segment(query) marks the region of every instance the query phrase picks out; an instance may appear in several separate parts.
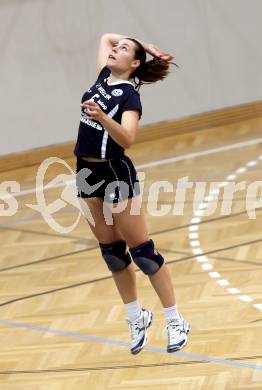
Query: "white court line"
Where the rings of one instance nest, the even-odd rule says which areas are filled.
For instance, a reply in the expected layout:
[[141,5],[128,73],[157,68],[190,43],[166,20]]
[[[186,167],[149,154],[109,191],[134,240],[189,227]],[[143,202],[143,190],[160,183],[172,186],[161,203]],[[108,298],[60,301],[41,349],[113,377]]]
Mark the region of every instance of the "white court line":
[[233,144],[226,145],[216,148],[212,148],[205,150],[180,156],[175,157],[167,159],[160,160],[153,162],[145,164],[140,165],[142,166],[137,166],[138,169],[152,167],[170,163],[194,158],[208,155],[221,152],[240,148],[244,146],[248,146],[255,145],[261,143],[262,143],[262,138],[257,138],[252,140],[251,140]]
[[41,187],[39,187],[39,186],[35,188],[22,191],[18,193],[12,192],[14,193],[3,196],[0,195],[0,199],[2,200],[11,198],[12,197],[16,197],[23,196],[25,195],[43,191],[44,190],[57,188],[65,186],[65,184],[71,184],[75,183],[75,180],[71,180],[69,181],[64,181],[59,184],[53,185],[48,185]]
[[[171,163],[208,155],[225,151],[227,151],[257,144],[262,143],[262,138],[258,138],[238,143],[221,146],[222,147],[208,149],[197,152],[174,157],[172,158],[159,160],[136,166],[137,170]],[[68,180],[57,184],[38,187],[19,192],[17,195],[15,193],[0,197],[0,199],[6,199],[14,196],[16,197],[53,188],[63,187],[66,184],[74,184],[76,180]],[[249,167],[253,167],[258,164],[257,160],[253,160],[246,163],[246,167],[240,167],[235,172],[228,176],[228,180],[234,179],[237,173],[244,173]],[[201,248],[195,248],[191,251],[196,255],[200,255],[204,252],[201,247],[200,241],[192,239],[190,243],[192,247],[198,246]],[[192,224],[201,222],[201,218],[195,218],[204,215],[204,210],[198,210],[194,213],[195,217],[191,221],[191,227],[192,229]],[[251,297],[244,295],[239,297],[243,302],[254,301]],[[213,268],[212,264],[206,263],[202,264],[202,268],[207,271]],[[226,280],[217,280],[218,285],[225,286],[231,284]],[[209,275],[213,278],[221,274],[214,272],[209,272]],[[262,305],[260,302],[259,304],[253,305],[260,310],[262,309]],[[236,289],[232,288],[228,288],[227,291],[232,294]],[[216,189],[210,192],[211,195],[220,191]],[[228,182],[224,182],[219,186],[224,186],[228,184]],[[257,158],[262,161],[262,155]],[[204,263],[208,259],[201,259]],[[213,198],[212,198],[207,200],[209,201]],[[193,229],[195,231],[194,226]]]
[[[195,218],[191,218],[191,224],[189,227],[189,232],[188,234],[191,247],[198,246],[200,251],[202,251],[201,244],[199,236],[199,232],[195,234],[191,232],[195,230]],[[257,165],[262,156],[258,156],[257,160],[253,160],[246,163],[244,167],[239,167],[236,171],[231,173],[226,179],[229,180],[237,178],[237,174],[241,174],[247,171],[249,167],[253,167]],[[203,270],[209,271],[207,270],[213,269],[213,265],[207,262],[209,257],[205,256],[205,263],[200,257],[200,260],[198,255],[195,259],[200,262],[204,262],[201,266]],[[251,302],[255,299],[247,295],[238,295],[238,298],[244,302]],[[229,281],[225,279],[220,279],[215,282],[222,287],[225,287],[230,285]],[[229,294],[241,294],[240,290],[234,287],[230,287],[226,289]],[[215,271],[209,272],[208,273],[210,277],[215,279],[217,278],[221,278],[221,274]],[[259,310],[262,310],[262,303],[257,303],[252,306]],[[198,216],[203,215],[203,210],[196,210],[193,214]],[[210,201],[214,198],[212,196],[208,196],[204,198]],[[223,184],[227,185],[230,182],[224,182]],[[202,208],[201,205],[203,204],[199,204],[199,209]],[[191,252],[195,253],[194,248]],[[199,217],[199,224],[201,220]],[[197,235],[198,240],[195,239]]]
[[[76,332],[72,331],[66,331],[61,329],[57,329],[40,326],[24,323],[7,320],[0,319],[0,325],[11,326],[17,328],[24,329],[32,331],[36,331],[42,333],[42,337],[46,337],[46,334],[58,335],[66,337],[75,338],[75,340],[82,340],[100,344],[117,346],[130,348],[129,343],[120,340],[101,337]],[[151,346],[145,346],[144,349],[151,352],[156,352],[164,354],[170,357],[175,356],[186,358],[195,359],[208,362],[217,363],[243,368],[247,368],[255,370],[262,370],[262,366],[257,364],[252,364],[229,359],[225,359],[209,356],[184,352],[177,351],[171,354],[162,348]]]
[[[255,145],[261,143],[262,143],[262,138],[257,138],[255,139],[238,143],[221,146],[222,147],[208,149],[197,152],[187,154],[166,159],[159,160],[148,163],[137,165],[136,168],[138,170],[151,167],[172,163],[174,162],[186,160],[208,155],[240,148],[242,147]],[[8,199],[14,197],[22,196],[49,189],[57,188],[62,187],[66,184],[74,184],[76,180],[70,180],[68,181],[64,181],[60,184],[57,184],[52,186],[48,185],[22,191],[18,193],[7,194],[7,195],[0,197],[1,200]]]
[[[31,331],[35,331],[41,333],[44,338],[48,334],[57,335],[74,338],[77,340],[83,340],[104,345],[112,345],[120,347],[125,347],[130,348],[130,344],[124,341],[91,335],[59,329],[50,328],[42,326],[33,325],[21,322],[5,320],[0,320],[0,325],[11,326],[22,329],[26,329]],[[171,357],[177,356],[190,359],[195,359],[207,362],[222,364],[229,366],[233,366],[243,368],[247,368],[262,371],[262,366],[258,364],[252,364],[229,359],[223,359],[212,356],[201,355],[194,353],[176,351],[178,352],[168,353],[165,349],[157,347],[145,346],[144,348],[146,351],[162,353]]]

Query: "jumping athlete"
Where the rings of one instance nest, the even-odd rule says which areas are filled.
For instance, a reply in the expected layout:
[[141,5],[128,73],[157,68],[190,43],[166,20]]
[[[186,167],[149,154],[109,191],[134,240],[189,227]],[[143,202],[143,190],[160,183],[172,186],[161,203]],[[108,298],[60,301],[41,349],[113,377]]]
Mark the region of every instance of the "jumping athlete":
[[[93,233],[98,241],[102,255],[112,275],[127,312],[127,320],[131,335],[131,353],[138,354],[144,346],[147,338],[147,329],[152,323],[153,313],[141,307],[137,297],[134,263],[147,275],[162,304],[167,323],[167,333],[168,337],[167,352],[175,352],[187,344],[187,334],[190,328],[189,323],[178,312],[170,274],[162,256],[155,248],[154,242],[149,236],[142,207],[138,213],[131,212],[133,201],[142,201],[136,170],[131,160],[125,155],[125,150],[134,143],[142,110],[139,91],[140,85],[163,80],[168,74],[173,55],[162,51],[152,44],[144,43],[135,39],[116,34],[103,34],[100,40],[97,57],[98,77],[95,83],[84,94],[81,101],[81,116],[77,141],[74,152],[77,158],[77,185],[79,201],[85,204],[92,216],[94,223],[88,222]],[[113,214],[113,223],[108,223],[105,209],[121,206],[124,201],[125,207]],[[147,62],[147,53],[153,57]]]

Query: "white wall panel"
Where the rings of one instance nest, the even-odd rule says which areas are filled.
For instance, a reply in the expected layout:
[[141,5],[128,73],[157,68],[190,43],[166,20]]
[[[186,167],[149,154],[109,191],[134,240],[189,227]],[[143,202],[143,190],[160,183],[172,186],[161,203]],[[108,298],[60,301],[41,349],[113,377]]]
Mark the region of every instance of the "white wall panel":
[[155,0],[0,0],[0,85],[1,131],[0,154],[4,154],[76,139],[80,111],[79,106],[81,95],[95,78],[96,49],[100,35],[105,32],[115,32],[132,36],[154,43],[164,50],[169,50],[175,53],[180,69],[173,68],[173,73],[164,81],[151,86],[142,86],[141,93],[144,111],[140,125],[171,119],[239,104],[261,100],[262,82],[261,70],[262,66],[262,52],[261,48],[262,28],[261,20],[262,10],[262,0],[257,0]]

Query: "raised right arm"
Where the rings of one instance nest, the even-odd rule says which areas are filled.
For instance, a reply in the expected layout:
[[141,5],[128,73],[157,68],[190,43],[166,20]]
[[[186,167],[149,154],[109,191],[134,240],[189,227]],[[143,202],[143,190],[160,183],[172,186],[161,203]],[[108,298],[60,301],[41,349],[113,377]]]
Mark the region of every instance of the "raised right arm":
[[[99,74],[101,70],[106,64],[109,54],[113,46],[119,42],[122,38],[126,38],[128,37],[123,35],[112,33],[106,33],[101,36],[98,50],[97,59],[97,70]],[[166,61],[170,61],[174,58],[172,54],[161,51],[160,49],[152,44],[143,42],[135,38],[137,40],[141,43],[147,53],[151,55],[162,59]]]
[[118,43],[118,41],[124,38],[125,36],[117,34],[106,33],[101,36],[97,55],[97,70],[99,74],[101,70],[105,65],[106,65],[109,54],[113,46]]

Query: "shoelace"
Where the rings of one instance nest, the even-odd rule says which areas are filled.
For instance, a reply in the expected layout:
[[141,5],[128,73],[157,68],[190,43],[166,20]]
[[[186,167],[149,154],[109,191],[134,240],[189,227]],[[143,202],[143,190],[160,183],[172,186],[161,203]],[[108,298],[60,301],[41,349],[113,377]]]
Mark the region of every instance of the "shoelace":
[[168,331],[171,327],[171,329],[176,331],[178,330],[180,331],[180,335],[183,331],[183,323],[179,323],[174,321],[175,320],[170,320],[166,326],[165,329],[167,333],[168,333],[170,337],[171,336]]

